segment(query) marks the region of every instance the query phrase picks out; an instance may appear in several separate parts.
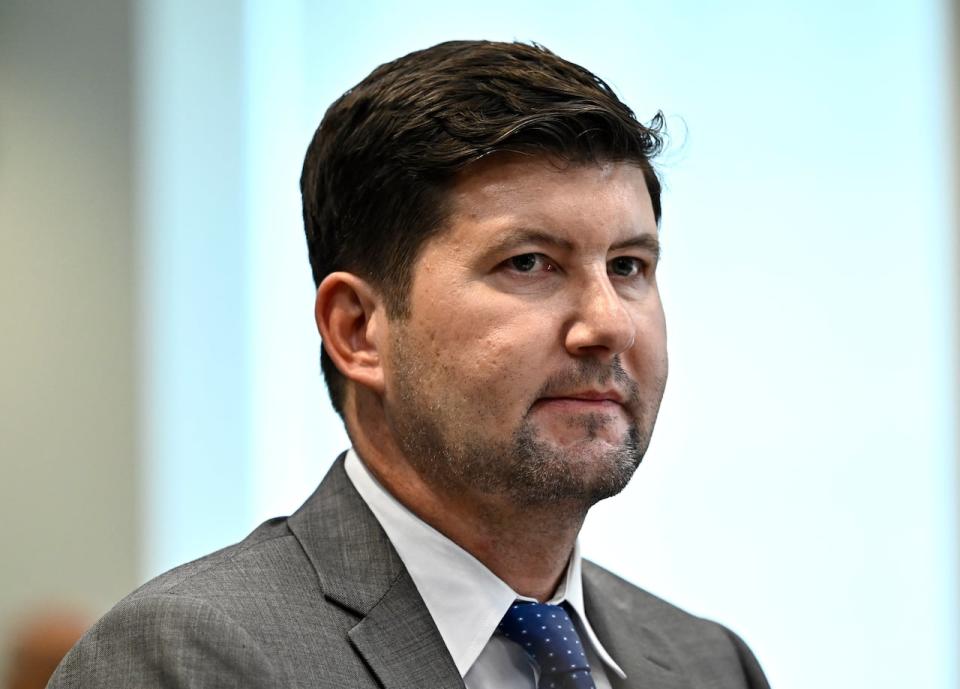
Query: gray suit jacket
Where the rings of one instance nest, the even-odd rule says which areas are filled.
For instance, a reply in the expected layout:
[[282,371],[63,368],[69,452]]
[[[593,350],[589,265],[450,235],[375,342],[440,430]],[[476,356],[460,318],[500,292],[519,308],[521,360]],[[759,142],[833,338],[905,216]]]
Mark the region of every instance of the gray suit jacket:
[[[237,544],[163,574],[129,595],[101,619],[65,658],[48,686],[56,689],[273,687],[424,689],[462,689],[463,682],[419,594],[386,535],[345,474],[341,456],[317,490],[292,517],[269,520]],[[719,625],[692,616],[588,562],[584,563],[585,608],[599,638],[628,675],[624,682],[611,675],[614,689],[760,689],[768,686],[752,654],[736,635]]]

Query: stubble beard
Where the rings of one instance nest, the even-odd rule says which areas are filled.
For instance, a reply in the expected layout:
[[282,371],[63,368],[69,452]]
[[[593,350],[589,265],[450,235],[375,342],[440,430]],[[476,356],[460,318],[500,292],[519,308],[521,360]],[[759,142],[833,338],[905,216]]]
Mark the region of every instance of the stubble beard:
[[[396,394],[398,403],[388,414],[400,448],[412,466],[426,482],[448,493],[465,490],[502,496],[518,507],[538,507],[560,501],[579,505],[584,513],[594,504],[623,490],[639,465],[648,447],[664,381],[655,381],[659,389],[651,403],[641,400],[638,385],[626,373],[617,357],[607,364],[594,359],[580,360],[573,371],[549,379],[535,398],[548,396],[551,392],[605,384],[612,378],[629,394],[628,407],[640,411],[631,420],[621,441],[598,452],[596,448],[558,447],[544,440],[528,413],[509,437],[499,441],[477,432],[481,424],[454,409],[441,390],[431,398],[426,397],[431,376],[419,358],[399,341],[394,341]],[[613,421],[607,414],[585,414],[575,422],[582,424],[584,443],[599,443],[598,434]],[[477,417],[488,413],[488,405],[497,404],[495,399],[484,401],[477,395],[475,409]]]

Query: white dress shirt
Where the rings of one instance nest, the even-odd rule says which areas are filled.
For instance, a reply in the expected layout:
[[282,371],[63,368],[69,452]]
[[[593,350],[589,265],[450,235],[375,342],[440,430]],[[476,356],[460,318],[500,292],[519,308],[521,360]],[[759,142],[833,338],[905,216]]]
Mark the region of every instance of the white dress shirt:
[[[537,689],[537,666],[519,645],[493,632],[514,600],[534,600],[519,595],[473,556],[413,514],[376,481],[352,448],[347,454],[345,467],[348,477],[381,525],[408,571],[436,625],[468,689]],[[625,679],[624,673],[608,654],[595,636],[584,611],[579,543],[574,548],[564,578],[548,603],[557,604],[566,601],[573,612],[572,617],[584,641],[597,689],[610,689],[607,670]]]

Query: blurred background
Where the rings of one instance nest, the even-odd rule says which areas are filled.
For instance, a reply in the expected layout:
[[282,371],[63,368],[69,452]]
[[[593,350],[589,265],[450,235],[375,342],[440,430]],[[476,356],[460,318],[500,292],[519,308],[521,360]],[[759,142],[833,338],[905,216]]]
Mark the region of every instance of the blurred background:
[[[535,40],[604,77],[644,121],[663,109],[673,140],[659,167],[665,183],[661,281],[670,330],[671,378],[654,442],[631,487],[594,510],[582,536],[586,555],[694,613],[724,621],[748,641],[778,689],[959,687],[958,446],[958,61],[956,8],[946,0],[589,2],[394,2],[115,0],[0,0],[0,648],[12,648],[35,610],[95,616],[159,571],[237,540],[268,516],[290,513],[308,496],[346,441],[320,378],[310,276],[300,218],[298,176],[307,143],[329,102],[382,62],[445,39]],[[12,652],[0,657],[0,677],[12,667]]]

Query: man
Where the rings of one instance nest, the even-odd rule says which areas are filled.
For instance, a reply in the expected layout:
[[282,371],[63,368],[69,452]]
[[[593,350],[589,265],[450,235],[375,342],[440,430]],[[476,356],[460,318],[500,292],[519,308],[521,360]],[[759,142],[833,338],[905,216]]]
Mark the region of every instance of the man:
[[339,687],[598,688],[766,687],[766,681],[744,642],[719,625],[692,617],[580,558],[576,537],[589,507],[624,488],[647,448],[667,375],[664,319],[656,281],[661,188],[650,161],[660,148],[660,118],[644,127],[599,78],[537,46],[451,41],[381,66],[329,108],[308,150],[301,182],[308,249],[317,289],[315,316],[323,342],[322,365],[334,406],[343,418],[354,447],[337,461],[315,494],[293,517],[268,521],[239,544],[164,574],[122,601],[87,635],[59,669],[52,687]]

